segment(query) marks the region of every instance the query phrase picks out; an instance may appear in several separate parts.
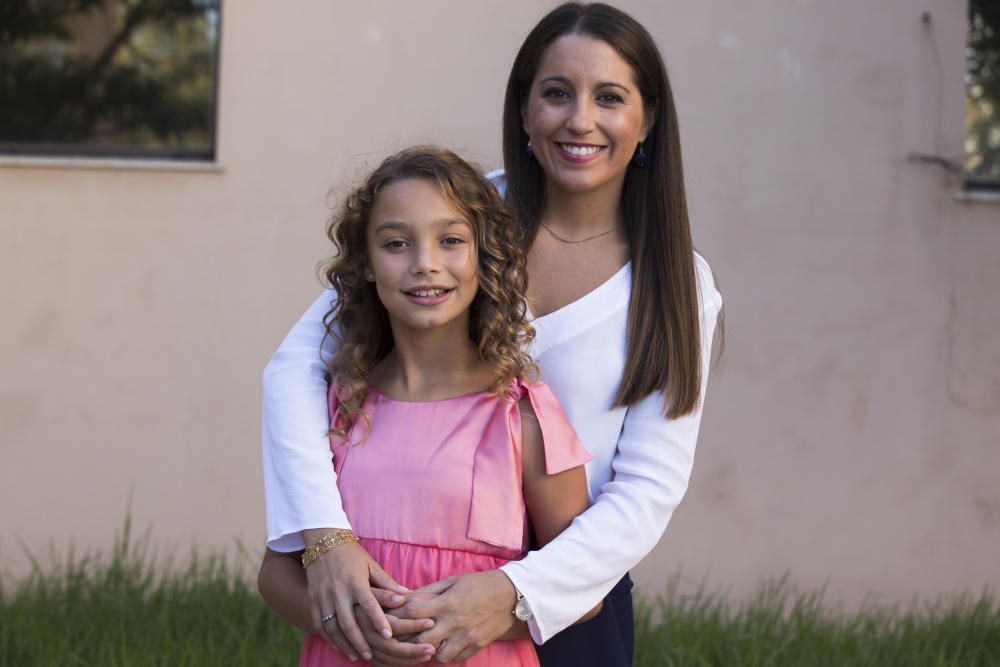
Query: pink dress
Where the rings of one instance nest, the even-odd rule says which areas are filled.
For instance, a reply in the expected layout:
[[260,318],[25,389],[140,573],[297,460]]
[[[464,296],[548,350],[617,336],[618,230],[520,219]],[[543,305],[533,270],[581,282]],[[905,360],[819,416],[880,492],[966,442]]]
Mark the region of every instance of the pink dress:
[[[527,548],[528,527],[522,489],[521,415],[516,401],[527,394],[542,430],[547,474],[553,474],[585,463],[590,459],[551,391],[541,382],[515,381],[504,399],[491,392],[479,392],[433,402],[394,401],[372,388],[364,404],[370,419],[370,431],[364,419],[358,419],[347,438],[330,438],[339,489],[351,526],[373,558],[400,583],[414,589],[453,575],[495,569],[509,561],[523,556]],[[532,641],[526,639],[494,642],[462,664],[477,667],[538,666]],[[357,666],[317,636],[308,635],[299,660],[302,667]],[[330,412],[336,414],[336,397],[330,391]]]

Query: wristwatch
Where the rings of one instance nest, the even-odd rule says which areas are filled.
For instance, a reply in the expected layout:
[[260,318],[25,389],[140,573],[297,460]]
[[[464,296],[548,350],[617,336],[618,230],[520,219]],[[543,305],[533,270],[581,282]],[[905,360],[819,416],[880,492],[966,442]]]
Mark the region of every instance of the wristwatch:
[[516,602],[512,612],[515,617],[520,621],[527,621],[533,619],[533,614],[529,606],[527,601],[521,592],[515,587],[516,598]]

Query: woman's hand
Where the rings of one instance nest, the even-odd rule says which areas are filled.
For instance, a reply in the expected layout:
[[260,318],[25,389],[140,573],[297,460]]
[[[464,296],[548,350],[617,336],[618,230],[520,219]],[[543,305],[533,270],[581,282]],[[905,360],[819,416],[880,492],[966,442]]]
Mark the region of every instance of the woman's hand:
[[434,627],[419,634],[412,641],[438,647],[434,658],[441,663],[465,661],[491,642],[503,637],[514,626],[516,619],[512,613],[516,600],[515,587],[502,571],[492,570],[448,578],[417,590],[414,594],[435,593],[430,597],[411,595],[406,604],[393,611],[393,615],[407,619],[430,618],[435,620]]
[[[400,595],[410,591],[393,580],[370,556],[359,543],[341,544],[321,556],[305,569],[314,628],[349,658],[355,661],[360,654],[366,661],[372,658],[371,649],[356,621],[354,610],[356,604],[360,608],[359,615],[366,616],[379,634],[386,639],[392,636],[392,630],[379,601],[372,591],[372,584],[389,592],[388,596],[382,596],[382,601],[389,606],[401,605],[405,599]],[[323,622],[322,618],[335,613],[335,618]]]

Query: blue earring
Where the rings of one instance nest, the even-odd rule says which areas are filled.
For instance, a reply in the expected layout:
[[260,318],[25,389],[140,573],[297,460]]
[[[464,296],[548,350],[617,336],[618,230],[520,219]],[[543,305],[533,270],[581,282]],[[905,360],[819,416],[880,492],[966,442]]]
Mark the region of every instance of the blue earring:
[[637,152],[633,155],[633,163],[636,167],[643,168],[648,165],[648,159],[644,152],[643,144],[644,142],[640,142]]
[[534,158],[535,154],[533,149],[531,145],[531,140],[529,139],[525,149],[526,155],[530,158]]

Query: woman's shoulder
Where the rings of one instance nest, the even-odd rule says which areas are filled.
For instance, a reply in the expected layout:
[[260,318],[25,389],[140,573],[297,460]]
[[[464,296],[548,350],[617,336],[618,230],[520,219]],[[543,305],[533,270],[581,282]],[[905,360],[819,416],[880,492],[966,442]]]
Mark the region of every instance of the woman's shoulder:
[[[722,299],[713,270],[707,260],[699,252],[693,252],[696,283],[699,301],[704,312],[716,311],[721,307]],[[625,265],[629,270],[623,273],[630,286],[633,277],[631,270],[631,262]]]
[[496,189],[501,198],[504,198],[506,193],[506,178],[505,169],[499,168],[486,173],[485,177]]
[[717,312],[721,308],[722,296],[718,288],[716,279],[712,269],[707,260],[699,253],[695,250],[694,257],[695,271],[696,275],[699,298],[703,312],[708,313],[713,311]]
[[712,275],[712,269],[705,257],[695,250],[693,253],[694,257],[696,271],[699,275],[699,279],[701,279],[702,275]]

